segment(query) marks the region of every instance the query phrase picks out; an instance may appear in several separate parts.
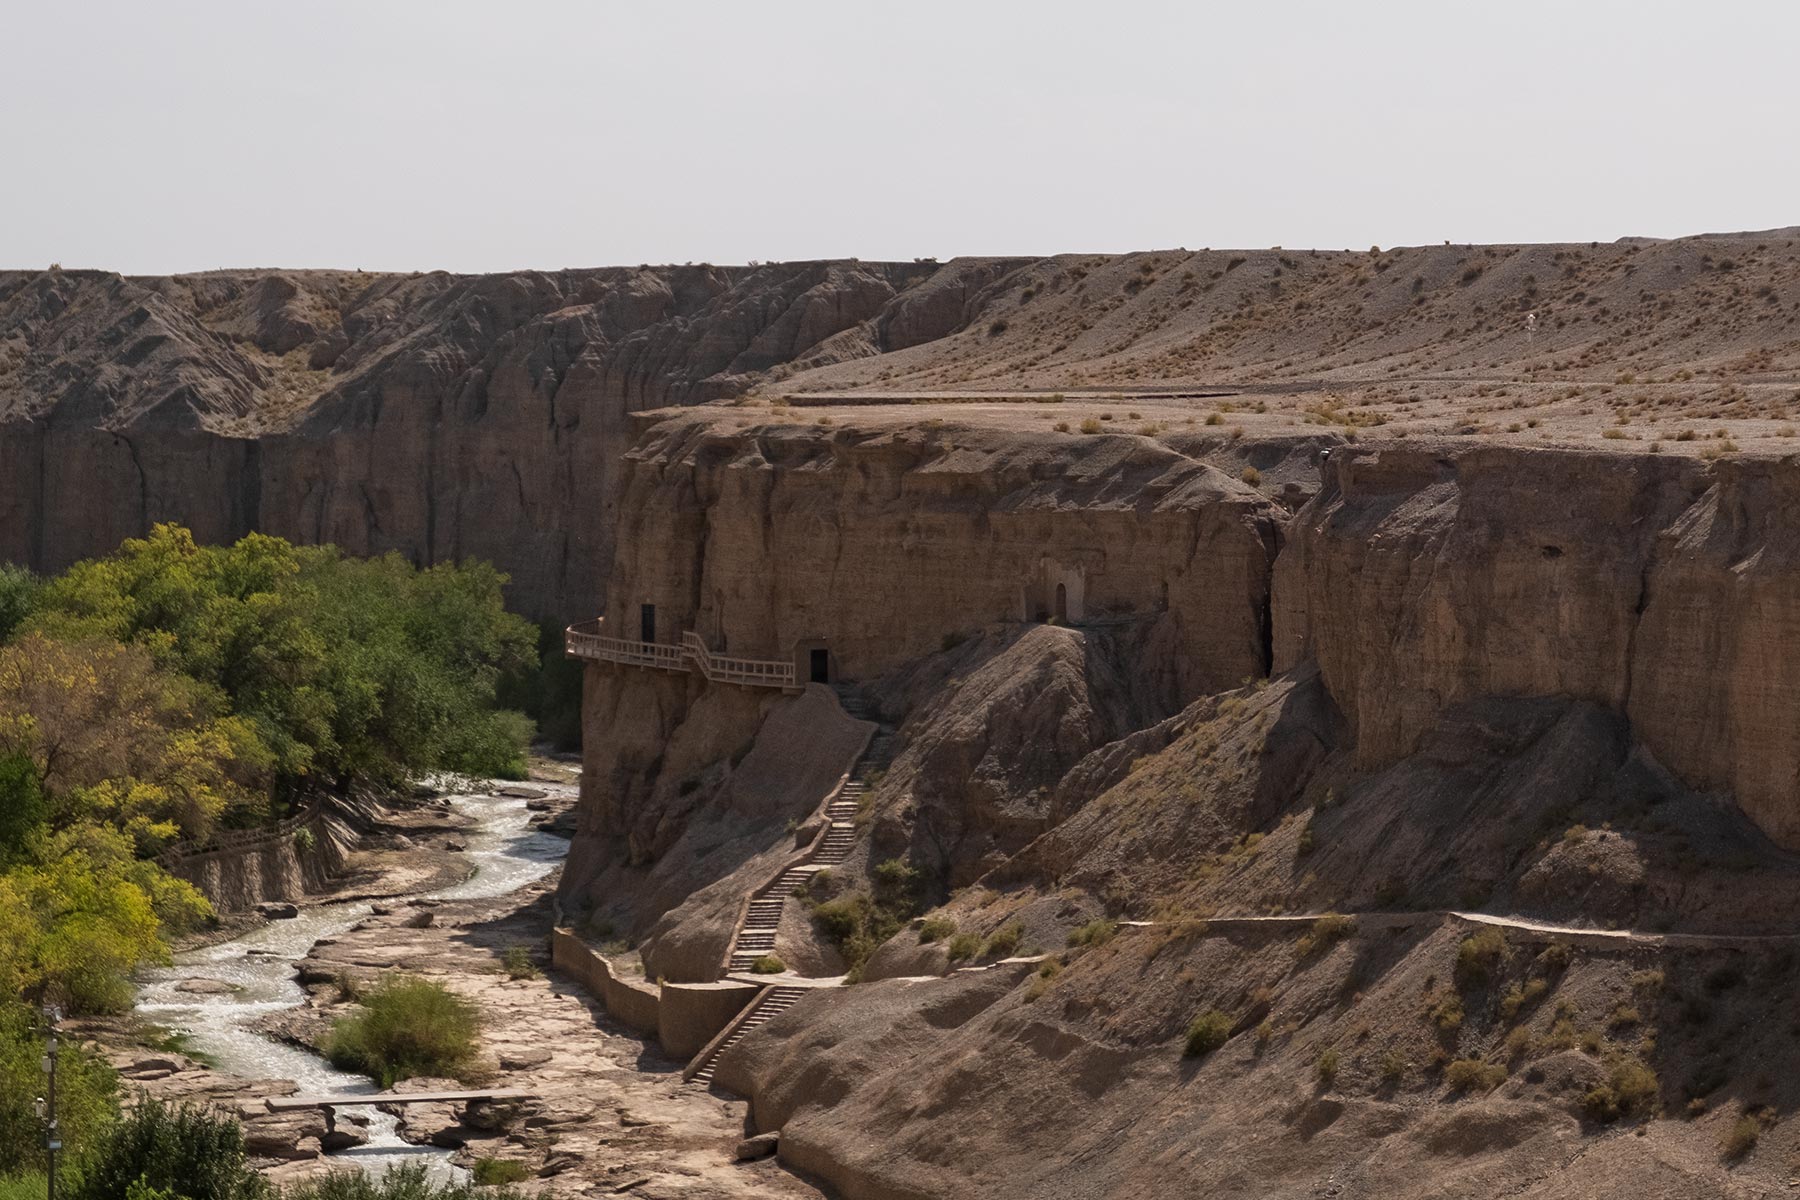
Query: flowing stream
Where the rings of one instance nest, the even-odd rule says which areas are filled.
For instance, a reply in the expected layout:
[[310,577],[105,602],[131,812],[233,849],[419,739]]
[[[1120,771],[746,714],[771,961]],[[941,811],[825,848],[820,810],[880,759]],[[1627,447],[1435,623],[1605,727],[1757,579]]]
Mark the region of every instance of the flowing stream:
[[[248,1079],[292,1079],[303,1093],[367,1094],[378,1090],[367,1077],[339,1072],[313,1053],[254,1033],[247,1026],[265,1014],[299,1006],[306,996],[294,977],[294,967],[318,939],[339,935],[371,913],[367,901],[305,906],[297,919],[272,922],[237,939],[178,955],[173,966],[145,973],[136,1007],[151,1020],[187,1035],[190,1047],[214,1059],[221,1070]],[[464,882],[422,895],[445,900],[490,898],[507,894],[547,875],[566,854],[567,840],[533,830],[524,801],[487,794],[453,796],[454,808],[477,822],[464,836],[476,872]],[[332,1155],[378,1171],[396,1162],[424,1161],[434,1176],[445,1180],[465,1174],[448,1163],[449,1152],[405,1143],[396,1133],[396,1118],[370,1107],[339,1110],[339,1118],[357,1114],[368,1118],[368,1144]],[[175,989],[189,979],[221,980],[239,989],[229,994],[189,994]],[[536,788],[559,791],[559,785],[533,783]],[[412,897],[395,897],[387,903],[403,903]]]

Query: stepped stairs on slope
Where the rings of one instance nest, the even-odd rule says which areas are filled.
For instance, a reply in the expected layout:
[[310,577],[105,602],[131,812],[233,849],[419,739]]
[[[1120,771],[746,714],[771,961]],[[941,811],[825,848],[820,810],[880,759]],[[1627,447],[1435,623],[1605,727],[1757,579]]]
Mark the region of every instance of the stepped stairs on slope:
[[850,685],[833,685],[842,709],[853,718],[877,723],[877,730],[853,767],[850,778],[827,807],[827,830],[806,861],[791,868],[754,894],[728,960],[728,972],[750,971],[759,958],[774,954],[776,937],[786,903],[796,889],[809,883],[815,872],[843,862],[849,855],[857,838],[856,818],[868,794],[873,776],[886,769],[892,757],[894,728],[881,723],[875,708]]
[[713,1047],[690,1077],[690,1081],[704,1087],[710,1086],[718,1057],[749,1033],[793,1006],[809,989],[803,987],[778,985],[767,989],[738,1019],[725,1038]]

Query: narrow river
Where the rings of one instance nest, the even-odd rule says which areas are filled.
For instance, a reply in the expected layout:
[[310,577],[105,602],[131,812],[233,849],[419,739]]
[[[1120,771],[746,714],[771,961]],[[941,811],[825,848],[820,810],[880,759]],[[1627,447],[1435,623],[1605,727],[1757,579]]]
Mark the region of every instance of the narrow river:
[[[366,901],[304,907],[298,919],[272,922],[238,939],[178,955],[174,966],[145,973],[136,1006],[148,1019],[188,1035],[192,1048],[215,1059],[220,1069],[243,1078],[295,1080],[302,1093],[368,1093],[377,1090],[367,1078],[338,1071],[310,1052],[253,1033],[247,1026],[267,1013],[300,1006],[306,995],[294,978],[296,964],[318,939],[339,935],[371,912]],[[446,900],[488,898],[507,894],[547,875],[566,855],[568,841],[532,829],[524,801],[485,793],[452,797],[454,808],[477,822],[467,835],[468,855],[477,870],[467,881],[424,895]],[[438,1178],[461,1177],[464,1173],[448,1164],[449,1152],[412,1146],[397,1136],[395,1118],[371,1107],[342,1111],[366,1116],[370,1121],[368,1145],[332,1156],[378,1170],[396,1162],[423,1161]],[[196,995],[175,990],[182,981],[199,978],[221,980],[239,989],[230,994]],[[553,792],[565,790],[566,785],[532,783],[533,787]]]

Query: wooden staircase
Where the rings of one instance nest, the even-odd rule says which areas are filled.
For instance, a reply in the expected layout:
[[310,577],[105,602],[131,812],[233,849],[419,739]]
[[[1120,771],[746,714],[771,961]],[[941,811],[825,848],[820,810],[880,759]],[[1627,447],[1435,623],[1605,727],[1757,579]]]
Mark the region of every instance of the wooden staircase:
[[767,989],[740,1015],[724,1037],[704,1052],[704,1057],[688,1077],[689,1081],[704,1087],[710,1086],[718,1057],[749,1033],[793,1006],[810,989],[797,986],[775,986]]

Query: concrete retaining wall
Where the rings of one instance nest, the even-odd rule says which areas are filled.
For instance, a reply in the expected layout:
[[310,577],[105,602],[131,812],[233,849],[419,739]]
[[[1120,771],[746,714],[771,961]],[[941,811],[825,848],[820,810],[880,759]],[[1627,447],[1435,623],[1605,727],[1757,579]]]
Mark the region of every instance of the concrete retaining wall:
[[648,1036],[659,1035],[660,999],[656,985],[623,978],[614,973],[608,960],[591,949],[574,932],[559,928],[552,932],[552,960],[554,965],[571,976],[604,1005],[609,1015],[636,1032]]
[[662,985],[658,1038],[665,1051],[675,1058],[690,1058],[709,1043],[762,990],[756,985],[725,980],[711,983]]

